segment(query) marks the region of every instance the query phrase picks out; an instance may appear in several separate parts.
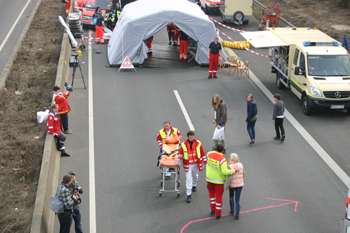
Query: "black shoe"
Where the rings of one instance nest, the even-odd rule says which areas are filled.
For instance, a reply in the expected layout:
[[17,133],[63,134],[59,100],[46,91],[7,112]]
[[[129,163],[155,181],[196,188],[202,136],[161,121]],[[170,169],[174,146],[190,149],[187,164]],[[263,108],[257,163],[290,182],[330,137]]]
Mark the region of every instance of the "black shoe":
[[250,144],[255,144],[255,140],[253,138],[250,142]]
[[169,46],[170,45],[173,43],[169,42]]
[[285,135],[282,135],[281,141],[282,143],[285,139]]
[[235,212],[234,211],[230,211],[230,215],[232,215],[233,216]]
[[211,79],[212,77],[213,76],[208,76],[208,79]]
[[275,140],[280,140],[280,137],[276,137],[278,136],[272,138]]
[[192,188],[193,193],[194,192],[196,192],[196,187],[194,185]]
[[216,218],[218,221],[221,217],[221,214],[220,216],[216,216]]
[[239,218],[239,216],[235,216],[235,219],[238,220]]
[[187,196],[187,203],[190,203],[191,201],[191,195]]
[[213,217],[215,215],[215,211],[211,211],[210,215],[211,214]]
[[68,153],[64,151],[65,152],[61,152],[61,156],[64,157],[70,157],[70,153],[69,155]]
[[213,76],[213,78],[217,79],[217,76]]

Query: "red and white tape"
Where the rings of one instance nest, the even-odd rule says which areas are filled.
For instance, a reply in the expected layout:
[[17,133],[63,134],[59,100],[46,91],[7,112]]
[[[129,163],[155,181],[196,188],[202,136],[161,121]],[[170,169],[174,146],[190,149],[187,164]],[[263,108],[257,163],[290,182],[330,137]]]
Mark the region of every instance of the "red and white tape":
[[215,22],[224,27],[234,31],[243,32],[248,32],[246,31],[234,28],[228,26],[223,24],[209,16],[208,15],[209,19],[210,19]]
[[256,52],[250,49],[249,49],[242,45],[237,42],[231,38],[223,32],[221,30],[217,29],[217,30],[233,42],[237,44],[246,50],[256,55],[264,57],[271,58],[271,56],[264,55]]

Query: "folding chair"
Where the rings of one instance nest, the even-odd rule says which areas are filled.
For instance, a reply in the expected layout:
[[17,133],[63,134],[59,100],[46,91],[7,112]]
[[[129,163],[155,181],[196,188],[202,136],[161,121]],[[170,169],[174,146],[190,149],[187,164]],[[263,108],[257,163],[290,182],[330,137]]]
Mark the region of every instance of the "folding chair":
[[[220,69],[223,71],[224,70],[226,65],[228,65],[227,68],[228,68],[235,62],[236,56],[228,55],[226,61],[220,63]],[[223,59],[224,58],[220,59],[223,60]]]
[[238,67],[242,66],[241,65],[241,61],[242,59],[238,57],[237,56],[235,63],[232,64],[229,69],[229,74],[232,69],[234,66],[234,69],[232,73],[232,75],[237,71],[238,73]]
[[248,64],[249,66],[249,62],[250,61],[246,60],[243,65],[242,67],[238,67],[237,77],[238,76],[240,78],[244,72],[244,71],[246,72],[246,76],[249,78],[250,78],[249,73],[249,69]]

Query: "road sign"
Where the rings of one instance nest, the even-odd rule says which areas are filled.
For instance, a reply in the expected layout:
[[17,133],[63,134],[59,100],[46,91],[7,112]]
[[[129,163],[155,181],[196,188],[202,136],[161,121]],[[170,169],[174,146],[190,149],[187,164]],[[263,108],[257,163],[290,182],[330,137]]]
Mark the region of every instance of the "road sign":
[[136,70],[128,57],[125,57],[124,61],[123,62],[118,71],[118,72],[122,69],[134,69],[136,72]]

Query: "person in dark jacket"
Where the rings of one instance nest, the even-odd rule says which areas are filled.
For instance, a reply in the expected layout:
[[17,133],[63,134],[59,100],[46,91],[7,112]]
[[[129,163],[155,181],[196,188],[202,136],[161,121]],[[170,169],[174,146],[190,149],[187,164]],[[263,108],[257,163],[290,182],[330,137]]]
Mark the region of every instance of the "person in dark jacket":
[[251,144],[255,144],[255,124],[258,117],[257,112],[257,106],[252,94],[248,94],[247,99],[247,116],[246,120],[247,126],[247,130],[251,140],[250,141],[249,143]]
[[[274,137],[272,139],[279,140],[282,142],[285,140],[285,133],[283,123],[285,107],[284,108],[284,103],[285,102],[281,101],[281,95],[279,94],[275,94],[274,97],[274,101],[276,102],[274,105],[273,117],[272,118],[275,125],[276,136]],[[282,138],[281,136],[282,134]]]
[[[214,116],[215,120],[213,122],[219,130],[221,127],[225,127],[224,130],[226,129],[227,117],[227,110],[225,102],[222,100],[220,100],[220,96],[217,94],[215,94],[212,98],[212,106],[214,110]],[[226,152],[225,140],[222,140],[221,142],[224,147],[224,149],[223,153],[225,154]],[[219,142],[215,140],[214,142],[213,149],[217,149],[216,148]]]

